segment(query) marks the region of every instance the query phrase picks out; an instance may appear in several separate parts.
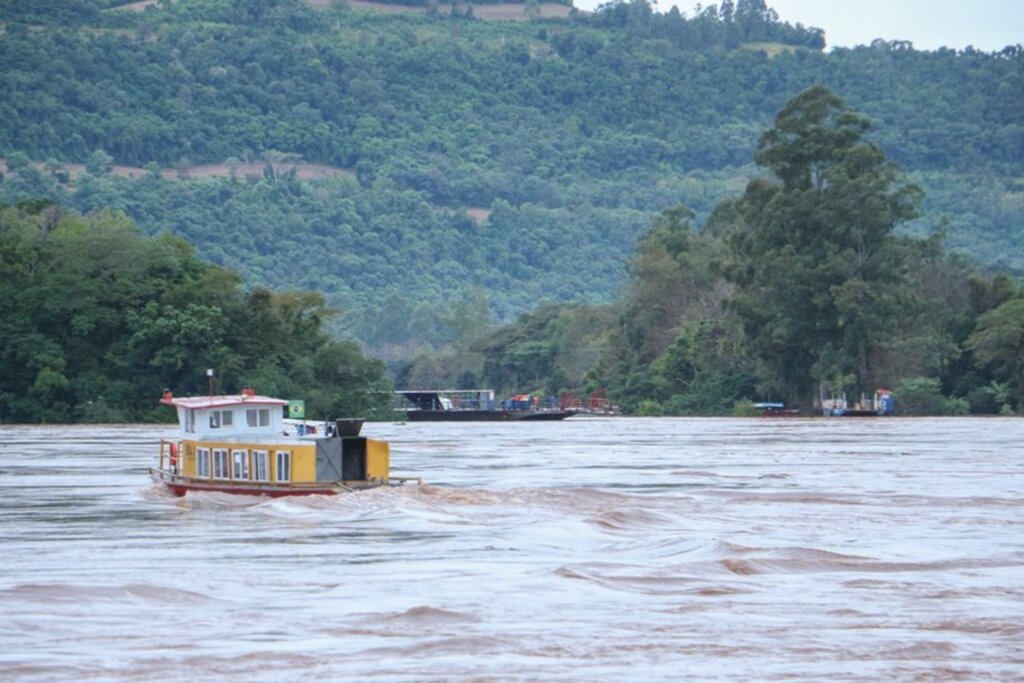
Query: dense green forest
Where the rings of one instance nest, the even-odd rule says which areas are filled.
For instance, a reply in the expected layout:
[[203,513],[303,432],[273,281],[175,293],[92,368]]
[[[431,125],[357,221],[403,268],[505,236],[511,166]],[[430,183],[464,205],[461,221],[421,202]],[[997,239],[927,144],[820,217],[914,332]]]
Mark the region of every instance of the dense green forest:
[[[341,313],[331,328],[393,355],[454,341],[445,319],[456,304],[484,290],[493,318],[506,321],[544,301],[608,302],[624,281],[626,260],[655,213],[680,203],[693,209],[700,227],[720,200],[739,192],[756,171],[750,160],[758,136],[786,100],[814,83],[824,83],[875,123],[868,135],[926,191],[918,219],[901,224],[900,231],[920,236],[943,230],[952,248],[965,249],[988,265],[1017,272],[1024,268],[1022,165],[1024,161],[1024,60],[1017,46],[992,54],[970,50],[921,52],[901,42],[822,52],[822,32],[783,21],[760,0],[711,5],[689,15],[656,12],[643,0],[610,3],[594,13],[520,23],[492,23],[461,16],[390,15],[350,10],[341,2],[317,9],[296,0],[184,0],[158,3],[142,12],[108,9],[122,3],[63,1],[0,4],[0,152],[8,162],[0,187],[4,202],[42,196],[84,213],[108,207],[124,210],[150,235],[165,232],[185,236],[203,257],[239,272],[249,286],[320,290]],[[220,163],[229,168],[278,160],[286,166],[216,178],[190,176],[197,164]],[[308,180],[286,170],[289,159],[326,164],[340,170],[332,179]],[[116,174],[118,164],[149,168],[133,179]]]
[[186,391],[213,365],[227,386],[248,383],[281,395],[303,393],[317,412],[374,411],[378,404],[340,405],[331,388],[385,387],[381,366],[328,334],[356,339],[390,362],[396,383],[411,386],[488,386],[507,391],[607,391],[630,412],[654,414],[721,414],[746,399],[775,397],[808,407],[816,392],[894,387],[906,412],[1000,412],[1022,408],[1021,290],[1012,278],[1024,271],[1024,58],[1019,45],[994,53],[943,49],[927,53],[897,41],[823,52],[827,38],[817,29],[783,21],[761,0],[658,13],[646,0],[608,3],[593,13],[501,24],[474,19],[470,2],[418,13],[402,15],[356,11],[342,1],[314,7],[298,0],[164,0],[137,13],[108,0],[46,0],[32,3],[0,2],[0,181],[4,347],[0,420],[147,419],[160,387]]
[[809,410],[823,396],[850,395],[851,401],[880,387],[893,387],[900,412],[907,414],[1011,413],[1024,407],[1024,290],[1004,274],[980,275],[968,260],[944,250],[940,241],[897,234],[896,227],[914,216],[922,194],[865,134],[871,124],[823,86],[814,86],[788,102],[761,138],[754,158],[764,173],[750,181],[742,194],[719,202],[703,230],[694,230],[693,211],[677,205],[658,214],[631,260],[629,283],[613,306],[589,307],[571,304],[544,306],[496,332],[485,333],[443,359],[424,351],[407,369],[407,377],[428,375],[435,385],[475,382],[498,386],[530,386],[551,394],[570,388],[588,393],[605,387],[627,412],[652,415],[726,414],[752,399],[771,399]]
[[[769,397],[809,408],[820,390],[840,392],[895,385],[901,411],[912,414],[1011,412],[1024,406],[1024,290],[1004,275],[983,276],[935,240],[895,235],[895,227],[912,217],[922,195],[864,134],[870,124],[827,89],[815,85],[786,104],[761,139],[754,159],[765,174],[751,180],[742,195],[720,201],[702,232],[693,228],[693,212],[679,205],[658,213],[630,262],[628,285],[613,305],[546,304],[495,331],[491,326],[485,291],[475,290],[457,303],[443,320],[454,341],[438,352],[427,346],[401,367],[398,380],[409,386],[490,386],[550,393],[607,389],[627,412],[643,414],[723,414],[751,399]],[[237,274],[198,259],[189,243],[171,234],[147,238],[122,214],[104,210],[81,216],[41,199],[0,208],[0,421],[110,421],[158,419],[155,398],[164,386],[186,393],[203,392],[204,368],[214,367],[225,387],[253,385],[272,394],[305,397],[313,414],[387,416],[389,383],[382,362],[366,360],[355,343],[330,340],[321,324],[333,314],[319,293],[244,289]]]
[[243,290],[238,275],[198,259],[190,245],[180,238],[167,235],[147,239],[125,216],[107,211],[82,216],[36,200],[0,209],[0,422],[113,422],[172,419],[174,414],[157,404],[164,387],[186,395],[206,393],[205,369],[216,368],[218,388],[233,392],[248,384],[272,395],[306,399],[310,416],[376,415],[387,409],[390,384],[382,362],[365,358],[355,342],[331,340],[320,326],[329,313],[320,294],[309,292],[274,293],[262,288]]

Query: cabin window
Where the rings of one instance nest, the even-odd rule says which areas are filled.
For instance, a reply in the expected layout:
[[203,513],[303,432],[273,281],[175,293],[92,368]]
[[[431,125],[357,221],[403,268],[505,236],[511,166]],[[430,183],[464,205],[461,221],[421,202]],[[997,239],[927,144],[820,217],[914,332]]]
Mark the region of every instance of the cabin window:
[[190,433],[194,433],[195,429],[195,411],[190,409],[185,411],[185,432]]
[[262,408],[260,409],[246,409],[247,426],[251,427],[266,427],[270,425],[270,410],[266,408]]
[[253,450],[252,455],[253,479],[257,481],[269,481],[269,455],[268,451],[263,451]]
[[245,450],[234,450],[232,453],[233,458],[232,469],[232,478],[236,480],[249,480],[249,469],[248,452]]
[[215,410],[210,413],[210,428],[230,427],[233,423],[232,414],[232,410]]
[[206,448],[196,448],[196,476],[200,478],[209,478],[211,469],[210,466],[210,449]]
[[286,482],[291,480],[291,453],[286,451],[278,451],[276,454],[276,481]]
[[213,449],[213,477],[219,479],[229,479],[228,454],[228,449]]

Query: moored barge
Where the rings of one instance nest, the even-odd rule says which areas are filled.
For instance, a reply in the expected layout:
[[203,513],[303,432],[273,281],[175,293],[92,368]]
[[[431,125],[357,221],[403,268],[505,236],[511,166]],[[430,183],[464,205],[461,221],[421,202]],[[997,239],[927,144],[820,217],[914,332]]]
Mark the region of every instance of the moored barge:
[[528,395],[514,396],[500,403],[495,402],[495,391],[487,389],[466,390],[399,390],[394,393],[409,405],[400,409],[409,421],[553,421],[562,420],[572,416],[573,412],[539,402]]

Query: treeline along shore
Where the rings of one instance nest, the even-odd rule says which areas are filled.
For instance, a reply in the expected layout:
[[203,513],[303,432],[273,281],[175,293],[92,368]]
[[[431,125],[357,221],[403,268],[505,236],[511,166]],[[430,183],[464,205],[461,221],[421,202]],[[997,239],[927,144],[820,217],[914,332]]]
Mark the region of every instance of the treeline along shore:
[[[805,407],[820,393],[894,388],[904,413],[1012,412],[1021,410],[1021,297],[1024,137],[1021,49],[920,51],[897,41],[826,52],[827,35],[782,19],[760,0],[660,13],[641,0],[549,17],[524,4],[524,21],[497,23],[474,19],[471,4],[405,14],[370,12],[336,2],[198,0],[158,3],[131,12],[101,0],[5,4],[0,10],[0,135],[4,313],[0,420],[13,421],[152,419],[150,398],[168,384],[187,390],[213,365],[226,385],[245,381],[269,392],[305,394],[319,410],[339,410],[339,389],[401,386],[488,387],[511,392],[606,392],[629,413],[721,415],[746,400],[777,399]],[[350,362],[354,377],[336,376]]]

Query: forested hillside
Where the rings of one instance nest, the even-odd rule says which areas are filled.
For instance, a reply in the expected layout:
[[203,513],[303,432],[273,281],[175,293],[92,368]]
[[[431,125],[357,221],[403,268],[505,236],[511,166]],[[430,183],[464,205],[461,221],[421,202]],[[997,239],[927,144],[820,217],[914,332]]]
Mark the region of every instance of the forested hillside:
[[[655,13],[643,0],[610,4],[593,14],[510,24],[430,13],[404,16],[357,11],[340,2],[193,0],[157,3],[141,12],[111,9],[115,2],[0,3],[0,154],[6,158],[0,196],[7,203],[40,196],[81,211],[121,208],[147,232],[186,236],[201,256],[239,272],[249,286],[316,289],[343,312],[343,330],[373,345],[443,343],[459,336],[457,315],[483,295],[493,316],[507,320],[543,301],[607,302],[624,281],[626,263],[653,216],[677,203],[692,207],[699,228],[720,200],[739,193],[756,171],[750,162],[760,134],[787,100],[815,83],[823,83],[875,123],[867,135],[925,191],[920,218],[899,228],[920,235],[946,230],[949,246],[962,247],[992,266],[1024,270],[1024,59],[1018,46],[996,54],[951,51],[921,52],[898,42],[824,52],[821,32],[781,20],[761,1],[742,0],[688,15]],[[324,163],[340,170],[333,179],[306,181],[270,165],[260,175],[230,172],[244,162],[293,161]],[[191,167],[224,163],[225,178],[191,178]],[[134,179],[111,173],[115,163],[148,168]],[[87,165],[80,176],[69,172],[71,162]]]
[[898,235],[897,228],[914,214],[922,194],[865,134],[871,123],[825,87],[812,86],[789,101],[760,138],[754,160],[762,173],[750,181],[743,193],[718,203],[703,231],[694,231],[693,213],[684,207],[668,208],[656,217],[630,262],[630,280],[614,304],[601,307],[549,305],[469,345],[483,360],[457,351],[442,363],[423,353],[407,371],[410,378],[431,369],[447,369],[448,375],[434,385],[452,384],[474,366],[488,385],[535,386],[551,392],[566,388],[605,391],[628,412],[652,415],[758,413],[750,399],[780,401],[807,411],[831,398],[871,396],[880,387],[893,387],[898,411],[904,414],[1012,413],[1024,408],[1024,290],[1004,274],[989,276],[972,271],[971,263],[944,250],[939,240]]

